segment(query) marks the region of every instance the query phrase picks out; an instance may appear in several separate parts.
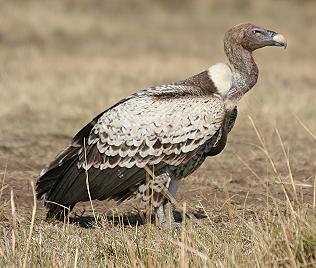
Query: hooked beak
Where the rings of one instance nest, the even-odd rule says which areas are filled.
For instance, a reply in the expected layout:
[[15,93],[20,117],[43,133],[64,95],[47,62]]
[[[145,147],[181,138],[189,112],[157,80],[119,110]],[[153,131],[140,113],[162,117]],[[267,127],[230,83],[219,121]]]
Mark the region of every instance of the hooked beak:
[[284,47],[285,50],[287,46],[287,41],[283,35],[281,34],[277,34],[279,33],[272,32],[271,36],[272,38],[272,44],[276,46],[280,46]]

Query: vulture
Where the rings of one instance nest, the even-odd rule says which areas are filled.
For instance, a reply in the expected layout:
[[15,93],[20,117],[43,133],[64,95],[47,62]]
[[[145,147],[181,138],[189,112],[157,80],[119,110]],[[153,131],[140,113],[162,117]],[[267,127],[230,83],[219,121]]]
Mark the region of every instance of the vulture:
[[215,156],[225,148],[228,134],[233,127],[237,116],[237,102],[256,84],[258,77],[258,69],[252,54],[254,50],[267,46],[278,46],[286,48],[287,42],[283,35],[249,23],[243,23],[230,28],[224,36],[224,50],[229,63],[217,63],[200,73],[180,81],[147,88],[125,98],[98,115],[78,132],[67,147],[40,173],[36,186],[37,198],[44,200],[44,204],[48,210],[47,218],[63,219],[78,202],[96,200],[113,200],[120,202],[136,197],[142,201],[153,206],[157,224],[172,224],[174,220],[171,209],[174,196],[182,179],[188,176],[198,169],[208,156]]

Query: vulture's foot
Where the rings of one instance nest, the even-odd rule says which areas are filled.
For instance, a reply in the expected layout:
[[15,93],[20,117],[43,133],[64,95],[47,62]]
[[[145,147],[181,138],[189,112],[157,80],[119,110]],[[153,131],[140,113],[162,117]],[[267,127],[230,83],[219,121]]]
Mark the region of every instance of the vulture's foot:
[[172,202],[168,202],[164,204],[162,204],[156,209],[155,216],[155,221],[156,225],[164,228],[177,227],[178,227],[182,224],[175,221],[173,211],[173,207],[171,203]]

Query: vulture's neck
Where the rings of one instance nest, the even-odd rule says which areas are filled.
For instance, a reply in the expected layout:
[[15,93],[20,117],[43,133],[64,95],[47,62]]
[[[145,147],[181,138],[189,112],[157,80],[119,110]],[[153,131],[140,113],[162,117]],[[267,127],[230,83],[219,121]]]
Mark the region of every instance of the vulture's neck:
[[235,103],[256,84],[258,77],[258,68],[253,58],[252,53],[245,49],[241,46],[232,46],[225,44],[225,51],[229,61],[233,67],[233,81],[231,90],[228,92],[227,97]]

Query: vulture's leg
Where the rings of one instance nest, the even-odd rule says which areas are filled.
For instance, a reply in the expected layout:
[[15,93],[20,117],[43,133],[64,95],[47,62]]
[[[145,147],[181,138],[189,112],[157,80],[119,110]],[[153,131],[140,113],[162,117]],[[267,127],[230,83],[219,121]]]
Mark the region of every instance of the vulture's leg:
[[165,215],[163,204],[162,203],[156,208],[155,209],[155,224],[159,226],[164,224],[166,220]]
[[[172,202],[169,198],[164,196],[163,200],[159,206],[156,210],[156,222],[158,225],[169,226],[176,225],[176,224],[173,213],[173,206]],[[168,184],[166,188],[167,188],[170,195],[174,198],[176,194],[180,181],[179,179],[175,180],[176,179],[171,179],[169,185]]]
[[146,213],[150,218],[151,216],[152,209],[154,209],[155,215],[155,221],[156,225],[173,225],[175,222],[173,214],[173,208],[171,199],[175,196],[180,180],[171,179],[170,175],[166,172],[158,175],[154,176],[154,178],[150,177],[146,184],[142,184],[138,189],[138,195],[147,206],[147,211]]
[[139,186],[137,195],[141,200],[146,207],[146,214],[147,220],[151,218],[153,210],[154,212],[156,225],[160,225],[165,222],[165,218],[164,209],[163,205],[165,200],[164,189],[168,188],[171,180],[167,173],[161,173],[153,177],[151,176],[146,179],[146,183]]
[[[167,199],[165,205],[164,203],[164,208],[166,219],[166,223],[172,225],[170,224],[175,224],[174,214],[173,213],[173,209],[172,200]],[[168,190],[172,197],[175,198],[176,193],[178,189],[181,179],[172,179],[168,188]]]

